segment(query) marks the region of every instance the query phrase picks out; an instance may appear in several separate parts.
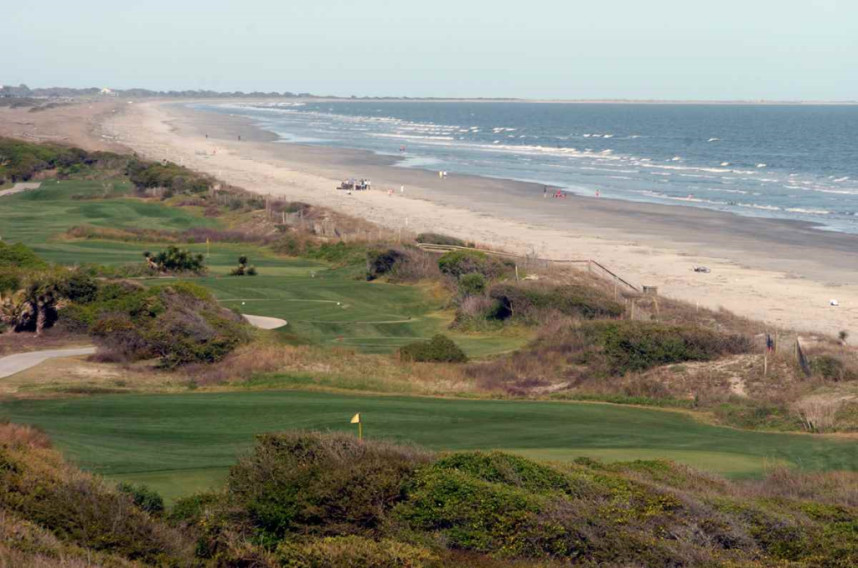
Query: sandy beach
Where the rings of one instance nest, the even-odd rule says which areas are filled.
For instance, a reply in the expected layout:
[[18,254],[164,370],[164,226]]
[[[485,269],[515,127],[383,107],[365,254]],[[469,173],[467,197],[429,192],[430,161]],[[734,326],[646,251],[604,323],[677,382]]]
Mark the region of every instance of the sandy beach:
[[[543,199],[543,185],[452,174],[442,181],[435,172],[396,166],[397,158],[360,151],[279,143],[274,135],[254,126],[248,119],[190,109],[183,103],[152,101],[132,104],[116,101],[93,105],[78,105],[79,113],[69,118],[72,133],[57,137],[88,147],[127,148],[151,159],[168,159],[253,191],[330,207],[394,229],[442,232],[516,252],[554,259],[596,259],[636,285],[658,286],[661,294],[712,308],[722,308],[781,327],[834,334],[841,330],[858,331],[858,236],[817,230],[806,223],[741,217],[684,206],[664,206],[576,196],[563,200]],[[340,180],[351,177],[373,179],[374,191],[349,194],[334,189]],[[40,112],[35,130],[43,137],[50,128],[61,128],[60,120],[50,120],[50,113],[75,114],[72,106]],[[0,132],[11,135],[8,118],[0,112]],[[712,269],[707,275],[692,271],[699,264]],[[840,306],[828,305],[835,298]]]

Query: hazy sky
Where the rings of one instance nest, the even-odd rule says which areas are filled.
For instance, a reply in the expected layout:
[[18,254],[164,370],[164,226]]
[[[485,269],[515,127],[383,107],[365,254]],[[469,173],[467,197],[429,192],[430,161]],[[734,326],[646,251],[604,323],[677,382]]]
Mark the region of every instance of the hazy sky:
[[0,84],[26,83],[31,86],[106,86],[122,88],[307,91],[323,95],[502,96],[541,98],[804,99],[858,100],[858,0],[430,0],[419,2],[409,0],[139,0],[132,3],[113,0],[41,0],[32,3],[0,0]]

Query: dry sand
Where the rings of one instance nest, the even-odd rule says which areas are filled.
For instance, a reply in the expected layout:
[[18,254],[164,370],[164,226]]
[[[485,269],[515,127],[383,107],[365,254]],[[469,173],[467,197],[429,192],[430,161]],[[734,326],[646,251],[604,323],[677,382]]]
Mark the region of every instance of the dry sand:
[[[135,104],[105,103],[103,108],[85,108],[79,117],[67,117],[76,125],[75,132],[88,134],[91,143],[129,148],[151,159],[169,159],[253,191],[327,206],[394,229],[441,232],[511,250],[556,259],[597,259],[631,282],[659,287],[662,294],[712,308],[721,307],[780,327],[834,334],[841,330],[858,331],[858,236],[819,231],[804,223],[747,218],[681,206],[663,206],[581,197],[558,200],[542,198],[542,186],[496,179],[452,175],[441,181],[433,172],[395,167],[395,158],[356,151],[280,143],[244,118],[192,110],[166,101],[149,101]],[[371,178],[376,190],[349,195],[334,188],[340,180],[348,177]],[[710,274],[693,273],[694,265],[709,266]],[[828,306],[831,299],[838,299],[840,307]],[[61,129],[61,120],[51,122]],[[4,131],[0,112],[0,134]]]

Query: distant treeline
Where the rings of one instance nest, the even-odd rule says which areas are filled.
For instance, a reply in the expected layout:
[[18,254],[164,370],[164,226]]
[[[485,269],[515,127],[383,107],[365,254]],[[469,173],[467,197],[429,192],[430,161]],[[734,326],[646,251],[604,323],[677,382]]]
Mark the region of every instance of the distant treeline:
[[[179,97],[202,98],[242,97],[269,98],[274,97],[295,98],[299,97],[303,98],[314,97],[315,95],[308,93],[279,92],[275,91],[267,92],[258,91],[248,92],[236,91],[232,92],[224,91],[202,90],[161,91],[139,88],[130,89],[111,89],[111,94],[129,97]],[[81,88],[52,87],[48,88],[30,88],[24,84],[17,86],[0,86],[0,97],[13,98],[73,97],[99,95],[103,90],[97,87]]]

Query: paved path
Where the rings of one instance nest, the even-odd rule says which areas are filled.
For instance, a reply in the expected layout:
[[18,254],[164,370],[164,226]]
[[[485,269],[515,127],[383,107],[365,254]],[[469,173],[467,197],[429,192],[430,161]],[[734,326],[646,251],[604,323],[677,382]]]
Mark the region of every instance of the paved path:
[[[35,366],[46,360],[53,358],[95,354],[96,349],[93,345],[88,347],[36,351],[13,354],[0,358],[0,379],[13,375]],[[255,327],[268,330],[275,329],[287,325],[286,320],[271,317],[250,315],[244,315],[246,320]]]
[[279,328],[287,325],[287,321],[283,319],[271,317],[254,315],[243,314],[243,317],[253,326],[261,329],[270,330]]
[[22,183],[16,183],[12,188],[4,190],[0,190],[0,197],[11,195],[25,191],[39,188],[42,182],[24,182]]
[[35,366],[46,360],[59,357],[65,357],[94,354],[97,349],[92,346],[80,348],[61,349],[37,351],[14,354],[0,358],[0,378],[4,378],[25,370]]

